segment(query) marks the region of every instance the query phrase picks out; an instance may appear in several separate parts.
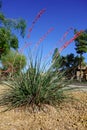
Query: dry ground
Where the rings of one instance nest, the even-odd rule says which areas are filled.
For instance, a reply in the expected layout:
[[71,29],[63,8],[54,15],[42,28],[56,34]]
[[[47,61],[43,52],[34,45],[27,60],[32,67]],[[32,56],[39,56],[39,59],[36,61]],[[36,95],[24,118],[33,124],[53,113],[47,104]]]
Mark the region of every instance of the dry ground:
[[[65,102],[63,102],[56,110],[55,108],[51,106],[47,106],[47,104],[44,108],[45,112],[44,111],[40,111],[34,112],[33,113],[28,111],[28,109],[24,110],[20,109],[17,109],[5,112],[6,113],[0,113],[0,130],[87,130],[87,92],[81,91],[77,91],[73,92],[70,92],[70,95],[76,99],[71,101]],[[3,86],[0,86],[1,93],[2,91]],[[4,108],[0,107],[0,111]],[[75,100],[78,99],[80,100]]]

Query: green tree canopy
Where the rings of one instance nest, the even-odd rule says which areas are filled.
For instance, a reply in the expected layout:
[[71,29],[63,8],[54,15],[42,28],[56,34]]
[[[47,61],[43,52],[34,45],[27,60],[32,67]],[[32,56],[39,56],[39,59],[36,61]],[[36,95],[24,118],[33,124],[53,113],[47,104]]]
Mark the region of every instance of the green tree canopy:
[[11,48],[16,49],[18,48],[18,40],[16,36],[11,34],[10,30],[8,30],[5,28],[0,28],[0,58],[2,54],[3,55],[4,53],[4,55],[8,53]]
[[[65,56],[62,56],[61,58],[62,62],[61,67],[64,71],[65,69],[65,73],[68,78],[71,78],[75,76],[76,69],[78,68],[79,64],[80,57],[78,56],[74,56],[74,54],[72,53]],[[84,64],[85,66],[84,57],[82,57],[81,60],[82,64]]]
[[[14,32],[17,31],[19,31],[22,37],[24,37],[25,33],[26,23],[24,19],[20,18],[21,19],[17,19],[7,18],[0,10],[0,57],[1,59],[1,55],[5,54],[4,55],[8,53],[9,52],[11,48],[17,50],[19,46],[18,43],[18,38],[16,34],[18,34]],[[2,5],[2,1],[0,1],[0,8]]]
[[[84,53],[87,53],[87,30],[86,30],[82,33],[80,33],[82,34],[75,39],[75,44],[76,48],[75,48],[77,53],[80,54],[79,64],[80,66],[80,82],[81,80],[81,68],[82,60],[81,62],[82,56]],[[75,33],[79,32],[75,29],[74,32]]]
[[[75,41],[76,48],[75,48],[77,53],[82,55],[82,54],[87,52],[87,31],[86,30],[82,33],[81,34],[81,35],[76,38]],[[75,30],[74,29],[74,33],[77,33],[79,31]]]
[[1,11],[0,14],[0,27],[3,27],[7,29],[11,30],[11,33],[13,29],[16,30],[18,30],[23,38],[25,34],[26,24],[25,20],[21,18],[17,19],[7,18],[6,17]]

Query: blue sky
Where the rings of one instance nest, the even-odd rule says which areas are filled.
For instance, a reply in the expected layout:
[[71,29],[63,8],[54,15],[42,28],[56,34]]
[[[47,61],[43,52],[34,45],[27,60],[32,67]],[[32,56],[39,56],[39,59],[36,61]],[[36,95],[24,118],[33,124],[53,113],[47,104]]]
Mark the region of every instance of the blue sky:
[[[49,28],[54,27],[54,29],[46,38],[41,44],[43,47],[43,54],[46,55],[47,55],[52,48],[54,48],[55,45],[58,41],[63,35],[67,30],[67,29],[71,27],[76,28],[79,30],[82,30],[87,29],[87,0],[3,0],[3,7],[2,9],[6,16],[10,18],[19,18],[21,17],[25,19],[27,23],[26,35],[24,39],[23,40],[20,36],[19,39],[19,43],[21,48],[25,42],[31,42],[33,47],[35,44],[39,39],[42,36],[46,33]],[[33,30],[32,31],[30,39],[27,39],[27,36],[28,30],[30,27],[32,23],[32,22],[39,11],[44,8],[46,8],[46,11],[36,23]],[[75,48],[74,43],[73,41],[62,53],[62,55],[64,55],[72,53],[76,54],[75,52]],[[65,41],[71,39],[69,38],[73,37],[73,31],[70,31],[70,32]],[[58,48],[64,44],[62,42],[55,47],[59,47]],[[85,56],[87,62],[87,54],[83,55]]]

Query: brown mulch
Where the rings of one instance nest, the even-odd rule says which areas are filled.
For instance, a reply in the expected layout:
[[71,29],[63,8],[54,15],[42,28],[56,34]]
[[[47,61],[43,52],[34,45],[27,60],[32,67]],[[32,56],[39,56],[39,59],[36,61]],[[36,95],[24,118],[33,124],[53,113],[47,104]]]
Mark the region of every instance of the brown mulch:
[[[12,110],[2,113],[0,113],[0,130],[86,130],[87,128],[87,92],[81,91],[73,91],[69,93],[71,97],[71,95],[75,98],[71,100],[67,100],[67,102],[64,102],[60,104],[57,108],[57,109],[52,106],[46,105],[44,107],[44,111],[41,110],[41,111],[36,110],[36,112],[29,112],[29,110],[28,109],[22,110],[24,109],[18,109]],[[3,107],[0,107],[0,111],[3,110]],[[4,87],[0,86],[0,91],[2,87],[3,88]],[[76,100],[77,99],[79,100]]]

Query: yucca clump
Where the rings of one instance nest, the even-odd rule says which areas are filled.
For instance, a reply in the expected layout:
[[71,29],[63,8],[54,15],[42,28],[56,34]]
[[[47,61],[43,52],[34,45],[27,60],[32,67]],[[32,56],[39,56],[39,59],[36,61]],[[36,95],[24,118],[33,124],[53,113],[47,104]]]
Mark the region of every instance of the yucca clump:
[[[18,58],[13,54],[13,57],[10,53],[10,55],[7,55],[7,59],[9,60],[6,60],[6,55],[5,57],[2,57],[4,65],[4,67],[8,68],[8,70],[4,71],[4,72],[8,74],[9,73],[10,77],[6,79],[8,81],[3,83],[8,86],[6,89],[3,94],[0,95],[0,105],[2,106],[4,105],[8,107],[8,109],[11,109],[16,107],[27,106],[35,105],[36,106],[41,106],[41,104],[53,104],[51,105],[58,103],[64,99],[65,97],[63,92],[68,89],[66,86],[66,78],[64,77],[64,73],[62,67],[61,69],[61,65],[62,61],[60,59],[59,53],[69,45],[69,44],[77,38],[83,31],[79,31],[81,32],[76,33],[76,35],[68,41],[64,43],[64,44],[58,51],[59,52],[57,55],[57,49],[55,52],[55,54],[53,60],[49,65],[47,64],[43,65],[44,63],[43,59],[41,62],[41,55],[36,56],[36,58],[32,58],[32,56],[28,56],[29,59],[28,60],[29,62],[28,67],[29,68],[24,71],[25,72],[21,71],[26,63],[26,61],[25,57],[21,58],[20,55],[17,54],[16,56],[18,55]],[[35,24],[45,11],[47,9],[42,9],[36,16],[32,23],[30,28],[29,29],[29,35],[28,33],[27,37],[30,38],[32,30],[33,30]],[[50,28],[39,40],[35,45],[33,51],[34,55],[36,50],[40,44],[54,28]],[[22,47],[24,48],[19,49],[19,52],[22,53],[25,48],[27,48],[30,43],[29,44],[24,43],[26,44]],[[71,27],[64,35],[62,39],[58,40],[62,43],[65,38],[66,34],[68,34],[69,30],[73,30],[72,29]],[[51,54],[52,50],[48,53]],[[6,62],[4,61],[10,61],[8,62],[4,63]],[[10,64],[8,63],[11,62]],[[15,57],[15,61],[14,59]],[[8,67],[9,65],[9,69]]]
[[[30,58],[29,61],[29,63],[27,71],[24,73],[22,72],[15,77],[12,81],[5,82],[5,83],[8,87],[3,95],[1,95],[0,100],[0,105],[5,105],[9,108],[7,109],[11,109],[15,107],[28,106],[30,106],[34,104],[37,106],[40,106],[42,104],[52,104],[52,105],[59,102],[63,100],[65,96],[64,96],[63,92],[66,85],[64,75],[63,77],[64,72],[60,71],[61,66],[60,62],[60,58],[59,61],[59,69],[57,71],[53,69],[53,64],[52,62],[49,68],[45,65],[41,65],[41,60],[37,58],[36,58],[35,62],[34,60]],[[57,61],[58,63],[58,58]]]

